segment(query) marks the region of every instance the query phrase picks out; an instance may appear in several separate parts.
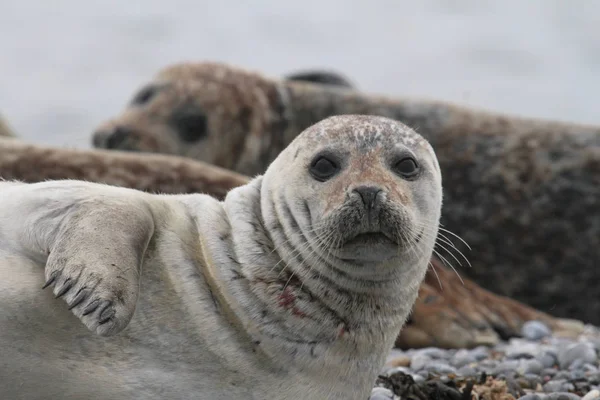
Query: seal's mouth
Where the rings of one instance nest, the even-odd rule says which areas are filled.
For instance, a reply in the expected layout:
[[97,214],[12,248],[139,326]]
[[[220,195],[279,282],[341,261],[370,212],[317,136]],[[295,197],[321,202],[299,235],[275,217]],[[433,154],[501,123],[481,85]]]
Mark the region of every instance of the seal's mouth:
[[383,232],[367,232],[365,233],[361,233],[346,241],[345,246],[351,245],[355,245],[359,244],[363,245],[388,244],[394,245],[398,244]]

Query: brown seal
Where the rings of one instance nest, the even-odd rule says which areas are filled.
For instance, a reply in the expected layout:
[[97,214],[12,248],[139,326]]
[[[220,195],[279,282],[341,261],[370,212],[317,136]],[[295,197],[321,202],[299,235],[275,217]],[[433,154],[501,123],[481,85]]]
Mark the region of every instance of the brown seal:
[[[206,193],[222,200],[231,189],[249,182],[250,178],[215,166],[181,157],[144,153],[132,153],[98,150],[66,149],[35,145],[26,142],[0,139],[0,177],[10,180],[19,180],[32,183],[49,180],[72,179],[103,183],[157,193]],[[499,339],[518,335],[523,322],[534,319],[544,321],[555,330],[565,330],[563,321],[502,296],[489,293],[468,279],[463,278],[464,284],[451,269],[433,257],[432,264],[420,289],[413,313],[396,342],[396,346],[403,348],[432,346],[452,348],[492,344],[496,343]],[[574,334],[579,330],[575,327],[571,330],[565,333]]]
[[[438,153],[445,181],[443,226],[463,238],[472,248],[468,255],[474,267],[460,271],[494,292],[504,294],[558,316],[579,318],[591,323],[600,323],[600,303],[590,304],[582,294],[595,291],[599,274],[596,267],[600,262],[600,225],[597,221],[600,193],[600,127],[571,123],[531,119],[465,108],[443,102],[394,98],[366,94],[346,87],[267,78],[260,74],[218,63],[185,63],[167,66],[137,94],[122,114],[100,126],[94,137],[96,147],[177,154],[201,160],[249,175],[260,173],[279,152],[305,127],[330,115],[356,113],[381,115],[397,119],[414,128],[431,142]],[[457,247],[464,253],[469,249],[457,242]]]

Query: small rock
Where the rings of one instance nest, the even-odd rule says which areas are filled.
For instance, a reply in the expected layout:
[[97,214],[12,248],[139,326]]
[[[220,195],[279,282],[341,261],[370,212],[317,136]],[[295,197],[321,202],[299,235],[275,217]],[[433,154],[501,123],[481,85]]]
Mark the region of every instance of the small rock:
[[488,358],[490,356],[490,352],[489,348],[483,346],[479,346],[473,349],[472,349],[470,353],[477,361],[481,361]]
[[376,387],[374,388],[373,388],[370,396],[370,400],[389,400],[394,399],[395,396],[394,396],[393,392],[386,388],[380,387]]
[[464,367],[459,368],[457,372],[458,375],[466,377],[472,377],[478,375],[479,375],[479,373],[475,368],[467,366],[462,366]]
[[535,320],[531,320],[523,324],[521,331],[522,336],[528,340],[537,341],[541,340],[542,338],[550,336],[552,333],[550,329],[547,325],[540,321]]
[[542,400],[545,395],[540,396],[540,394],[534,393],[530,393],[518,398],[518,400]]
[[455,353],[450,362],[454,367],[459,368],[463,367],[463,366],[477,362],[477,359],[468,351],[464,349],[461,349]]
[[570,375],[568,371],[559,371],[555,374],[554,379],[555,380],[566,380],[570,379]]
[[521,360],[520,366],[519,367],[517,371],[523,375],[528,374],[540,374],[544,368],[543,364],[539,361],[535,359],[531,359],[533,360]]
[[411,363],[411,358],[408,357],[404,355],[397,357],[391,359],[386,363],[391,367],[409,367]]
[[557,356],[554,352],[548,351],[544,351],[536,357],[537,360],[541,362],[545,369],[546,368],[550,368],[557,364],[558,364]]
[[570,379],[573,380],[581,380],[586,379],[586,375],[584,371],[582,369],[578,369],[570,372]]
[[599,400],[600,398],[600,391],[598,390],[592,390],[589,392],[584,396],[583,396],[582,400]]
[[561,369],[565,369],[578,360],[582,360],[583,363],[590,363],[595,364],[597,361],[597,355],[594,347],[587,343],[574,343],[567,346],[559,352],[558,357],[559,364]]
[[545,368],[541,373],[540,375],[544,376],[548,376],[553,377],[557,374],[558,371],[556,369],[552,368]]
[[433,361],[426,365],[423,369],[430,372],[440,374],[456,374],[456,369],[447,364],[441,362],[437,362]]
[[552,380],[548,382],[543,385],[543,389],[546,393],[555,392],[559,392],[561,389],[564,383],[566,383],[566,380],[559,379],[561,380]]
[[414,371],[419,371],[425,368],[425,366],[432,362],[431,358],[430,358],[426,356],[417,354],[418,355],[413,356],[411,360],[410,368]]
[[582,368],[585,363],[582,359],[576,359],[575,361],[568,366],[568,370],[573,371],[573,370],[582,369]]
[[555,393],[550,393],[547,395],[547,399],[550,400],[579,400],[582,398],[581,397],[573,393],[565,392],[553,392]]
[[583,370],[586,372],[597,372],[599,368],[591,364],[587,363],[583,365]]
[[417,350],[415,353],[418,355],[429,357],[429,358],[438,360],[441,359],[446,359],[450,358],[448,352],[438,348],[430,347],[429,348],[425,348]]
[[496,366],[491,374],[495,375],[499,374],[503,372],[507,372],[517,370],[520,364],[521,363],[517,360],[505,360],[507,361],[503,361]]

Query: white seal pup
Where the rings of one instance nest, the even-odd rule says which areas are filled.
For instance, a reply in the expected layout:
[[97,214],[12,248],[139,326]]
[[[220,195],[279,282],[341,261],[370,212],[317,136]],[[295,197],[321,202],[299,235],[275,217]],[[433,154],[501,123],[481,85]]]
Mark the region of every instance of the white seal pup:
[[96,183],[69,180],[35,183],[1,182],[0,190],[0,393],[7,399],[268,399],[366,399],[416,298],[431,257],[441,212],[442,182],[436,155],[427,140],[399,122],[381,117],[350,115],[329,118],[308,128],[287,147],[265,172],[245,185],[231,190],[222,202],[203,194],[161,195]]

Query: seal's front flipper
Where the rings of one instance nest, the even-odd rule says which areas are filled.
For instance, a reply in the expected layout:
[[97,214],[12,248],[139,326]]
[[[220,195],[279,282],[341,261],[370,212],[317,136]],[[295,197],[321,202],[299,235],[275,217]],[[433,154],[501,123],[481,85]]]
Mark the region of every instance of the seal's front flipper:
[[45,269],[46,282],[43,288],[52,287],[55,298],[61,298],[67,303],[68,307],[91,331],[103,336],[111,336],[120,332],[128,325],[134,314],[138,297],[141,268],[145,251],[154,230],[153,221],[150,213],[132,205],[122,204],[108,206],[99,202],[93,209],[85,207],[70,217],[68,222],[61,229],[48,258]]

